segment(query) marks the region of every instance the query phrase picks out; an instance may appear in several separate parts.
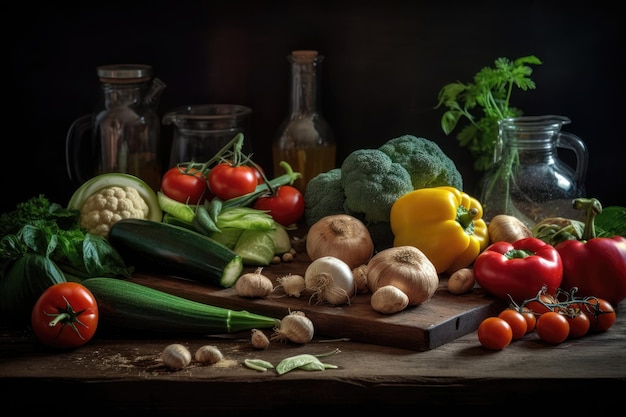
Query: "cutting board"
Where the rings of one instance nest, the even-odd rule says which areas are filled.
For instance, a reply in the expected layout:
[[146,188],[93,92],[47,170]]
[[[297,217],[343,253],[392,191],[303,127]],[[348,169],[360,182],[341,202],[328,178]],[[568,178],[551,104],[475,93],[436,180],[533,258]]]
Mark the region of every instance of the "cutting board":
[[[463,295],[453,295],[447,291],[447,277],[441,277],[438,289],[433,297],[420,305],[410,307],[398,313],[387,315],[376,312],[370,307],[370,293],[353,296],[349,304],[337,306],[316,304],[316,300],[311,300],[308,294],[298,298],[285,296],[262,299],[245,298],[238,295],[234,288],[225,289],[194,281],[168,276],[138,273],[129,280],[193,300],[233,310],[244,310],[281,319],[291,311],[301,310],[314,324],[316,336],[332,338],[347,338],[354,341],[421,351],[433,349],[477,329],[480,322],[486,317],[497,314],[503,307],[501,303],[478,287]],[[293,261],[270,265],[263,268],[262,273],[274,281],[289,273],[303,275],[310,261],[305,251],[297,254]],[[256,269],[248,267],[244,272],[250,272]]]

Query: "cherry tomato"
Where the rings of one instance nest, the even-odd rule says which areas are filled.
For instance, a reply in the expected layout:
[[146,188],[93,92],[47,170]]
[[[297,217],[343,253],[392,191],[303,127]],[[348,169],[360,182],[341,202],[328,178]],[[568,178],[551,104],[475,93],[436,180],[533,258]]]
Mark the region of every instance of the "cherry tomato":
[[258,197],[252,207],[259,210],[268,210],[270,214],[276,222],[284,226],[289,226],[298,222],[303,216],[305,209],[305,202],[304,197],[300,191],[294,187],[287,185],[283,185],[278,188],[274,196]]
[[505,309],[497,316],[503,319],[511,326],[512,330],[512,339],[515,340],[519,339],[527,333],[527,328],[528,326],[526,318],[521,313],[516,310],[512,309]]
[[527,328],[526,332],[527,334],[531,332],[535,329],[536,323],[536,317],[535,313],[531,310],[527,308],[523,308],[521,313],[524,317],[526,320],[527,324]]
[[536,325],[536,331],[540,338],[544,341],[551,344],[558,344],[566,340],[570,331],[570,326],[565,316],[555,311],[549,311],[539,316]]
[[565,315],[570,327],[570,330],[568,338],[571,339],[575,338],[579,338],[587,334],[590,328],[590,320],[588,316],[578,309],[570,314]]
[[92,293],[84,286],[76,282],[65,282],[49,286],[37,300],[33,308],[31,316],[31,325],[36,338],[44,345],[56,348],[69,349],[80,347],[92,339],[97,329],[99,314],[97,302]]
[[213,194],[223,200],[227,200],[233,198],[255,191],[257,184],[257,178],[255,174],[256,170],[252,167],[243,165],[234,166],[227,162],[223,162],[218,164],[211,169],[208,178],[209,187]]
[[581,303],[581,309],[588,317],[590,321],[590,331],[595,332],[602,332],[607,330],[612,327],[616,320],[616,313],[611,303],[604,299],[600,298],[589,298],[587,302]]
[[204,200],[208,195],[209,191],[207,186],[206,177],[198,169],[191,168],[187,173],[184,168],[175,167],[169,169],[164,175],[161,182],[161,191],[168,197],[179,202],[195,205]]
[[485,347],[492,350],[501,350],[508,346],[511,342],[513,337],[513,332],[511,327],[504,319],[497,317],[488,317],[480,323],[477,332],[480,343]]
[[[552,295],[546,294],[542,294],[538,297],[541,302],[535,300],[525,303],[525,307],[529,309],[539,315],[549,311],[555,311],[549,306],[557,303],[556,299]],[[544,304],[540,303],[543,302]]]

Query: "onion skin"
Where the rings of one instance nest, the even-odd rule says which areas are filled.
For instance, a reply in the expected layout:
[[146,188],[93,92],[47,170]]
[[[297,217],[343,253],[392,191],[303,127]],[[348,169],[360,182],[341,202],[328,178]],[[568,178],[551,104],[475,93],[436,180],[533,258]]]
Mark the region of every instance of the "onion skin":
[[519,219],[511,215],[499,214],[492,218],[488,225],[489,242],[494,243],[500,241],[504,241],[509,243],[513,243],[518,240],[528,237],[532,237],[532,231]]
[[337,214],[323,217],[311,226],[307,234],[306,243],[306,251],[312,261],[325,256],[333,256],[342,260],[352,269],[368,262],[372,257],[374,250],[374,244],[368,229],[360,220],[352,216],[345,214]]
[[409,299],[408,305],[412,306],[420,304],[430,299],[435,293],[439,284],[439,277],[433,264],[422,251],[413,246],[406,246],[394,247],[382,250],[372,257],[367,268],[368,288],[374,294],[379,288],[389,285],[396,287],[407,295]]

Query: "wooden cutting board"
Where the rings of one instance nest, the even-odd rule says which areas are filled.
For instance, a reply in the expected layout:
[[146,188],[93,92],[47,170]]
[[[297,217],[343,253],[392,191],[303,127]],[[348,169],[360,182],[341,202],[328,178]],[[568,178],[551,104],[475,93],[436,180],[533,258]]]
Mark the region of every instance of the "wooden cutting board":
[[[505,307],[501,303],[476,286],[469,294],[453,295],[447,291],[447,277],[441,277],[439,287],[434,296],[426,302],[392,315],[384,315],[373,310],[370,305],[370,294],[360,294],[353,297],[349,305],[336,306],[315,304],[315,300],[309,301],[310,296],[304,295],[299,298],[289,297],[272,297],[265,299],[252,299],[239,296],[233,288],[224,289],[193,281],[167,276],[156,276],[152,274],[137,274],[129,280],[193,300],[233,310],[244,310],[281,319],[291,311],[301,310],[314,323],[315,335],[333,338],[348,338],[355,341],[422,351],[433,349],[477,329],[480,322],[488,316],[495,315]],[[293,262],[269,265],[263,268],[262,273],[274,281],[289,273],[303,275],[310,261],[306,253],[302,252],[297,254]],[[257,268],[246,268],[246,272],[253,271]]]

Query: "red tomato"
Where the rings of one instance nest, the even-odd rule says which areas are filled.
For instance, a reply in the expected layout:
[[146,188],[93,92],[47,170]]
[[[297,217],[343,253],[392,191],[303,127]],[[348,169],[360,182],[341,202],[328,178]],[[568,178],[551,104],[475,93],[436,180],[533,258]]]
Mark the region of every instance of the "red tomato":
[[206,178],[199,170],[192,168],[187,172],[183,168],[175,167],[171,167],[164,175],[161,182],[161,191],[168,197],[179,202],[195,205],[203,201],[208,196],[209,192],[207,185]]
[[208,178],[209,187],[213,194],[223,200],[227,200],[233,198],[255,191],[257,184],[257,178],[255,174],[256,170],[252,167],[242,165],[234,166],[229,163],[225,162],[217,165],[211,169]]
[[50,347],[68,349],[80,347],[93,338],[97,328],[99,316],[97,301],[91,292],[84,286],[76,282],[65,282],[49,286],[37,300],[32,311],[31,320],[33,331],[37,339],[43,344]]
[[579,310],[565,316],[570,326],[569,339],[579,338],[587,334],[590,328],[590,321],[588,316],[581,311]]
[[255,176],[257,179],[257,185],[263,184],[265,182],[263,177],[262,173],[264,174],[265,173],[263,169],[259,166],[257,164],[258,169],[252,167],[254,171]]
[[480,323],[477,332],[480,343],[485,347],[492,350],[501,350],[508,346],[511,342],[513,337],[513,332],[511,327],[504,319],[497,317],[488,317]]
[[588,317],[590,321],[590,331],[595,332],[602,332],[607,330],[612,327],[616,320],[616,313],[611,303],[604,299],[600,298],[590,298],[585,302],[581,303],[581,309]]
[[570,326],[565,316],[555,311],[550,311],[545,313],[544,313],[537,319],[536,328],[537,333],[542,340],[551,344],[558,344],[566,340],[570,332]]
[[543,293],[538,297],[541,302],[534,300],[525,302],[524,306],[539,315],[549,311],[554,311],[554,304],[558,304],[556,300],[552,295]]
[[524,317],[527,323],[527,328],[526,332],[527,334],[531,332],[535,329],[536,323],[536,317],[535,313],[531,310],[527,308],[523,308],[523,310],[521,313]]
[[271,196],[257,198],[252,207],[259,210],[268,210],[270,214],[276,222],[284,226],[289,226],[298,222],[303,216],[305,209],[305,202],[304,197],[300,191],[294,187],[287,185],[283,185],[278,188],[275,195]]
[[511,326],[512,330],[512,339],[516,340],[520,338],[526,334],[528,325],[525,317],[519,312],[513,309],[505,309],[497,316],[503,319]]

